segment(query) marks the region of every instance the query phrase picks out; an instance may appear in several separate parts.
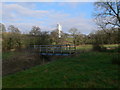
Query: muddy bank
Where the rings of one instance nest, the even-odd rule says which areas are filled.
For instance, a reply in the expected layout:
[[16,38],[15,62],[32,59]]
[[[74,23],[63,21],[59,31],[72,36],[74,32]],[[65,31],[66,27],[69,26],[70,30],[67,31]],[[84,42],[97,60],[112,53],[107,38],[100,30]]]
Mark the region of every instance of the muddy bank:
[[2,74],[3,76],[15,73],[16,72],[17,72],[28,69],[35,66],[40,65],[47,64],[47,63],[52,61],[57,60],[60,58],[64,58],[66,56],[44,56],[36,54],[31,53],[27,51],[21,51],[17,52],[13,52],[15,53],[10,57],[6,59],[3,59],[2,62]]

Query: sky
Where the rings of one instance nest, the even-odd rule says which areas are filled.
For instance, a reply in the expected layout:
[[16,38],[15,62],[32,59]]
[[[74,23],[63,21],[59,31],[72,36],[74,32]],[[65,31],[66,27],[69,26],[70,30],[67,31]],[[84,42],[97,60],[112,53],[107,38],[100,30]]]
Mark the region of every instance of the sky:
[[57,28],[57,23],[59,23],[62,27],[63,32],[67,33],[72,28],[77,28],[79,31],[80,32],[84,34],[88,34],[93,31],[95,30],[95,24],[93,21],[93,16],[94,8],[93,3],[95,2],[3,2],[2,5],[2,23],[7,27],[10,25],[14,25],[19,28],[22,33],[27,33],[31,30],[32,26],[39,26],[41,29],[41,31],[48,31],[50,32]]

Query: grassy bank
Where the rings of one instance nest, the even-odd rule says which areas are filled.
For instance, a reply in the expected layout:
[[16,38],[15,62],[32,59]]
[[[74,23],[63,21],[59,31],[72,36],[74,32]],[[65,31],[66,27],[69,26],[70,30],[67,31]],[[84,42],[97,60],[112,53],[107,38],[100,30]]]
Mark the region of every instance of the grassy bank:
[[[93,47],[93,45],[87,44],[85,45],[80,45],[75,48],[78,50],[83,50],[87,51],[88,49],[88,51],[92,49]],[[118,44],[106,44],[102,46],[105,46],[103,47],[110,48],[114,48],[118,47]]]
[[81,53],[76,56],[67,57],[51,62],[48,64],[41,66],[37,66],[27,70],[3,77],[3,88],[43,88],[83,88],[94,87],[99,88],[113,88],[120,87],[119,84],[120,83],[119,79],[120,79],[118,76],[120,75],[120,71],[118,71],[120,68],[118,65],[115,65],[111,63],[111,57],[114,55],[112,54],[107,53],[91,52],[87,52],[85,53]]
[[75,48],[78,50],[85,50],[86,51],[87,50],[91,50],[92,49],[92,45],[88,45],[90,44],[86,45],[80,45]]
[[15,56],[16,51],[15,53],[13,52],[9,52],[11,51],[7,52],[3,52],[2,54],[2,58],[3,60],[6,59],[7,59],[13,56],[14,54]]
[[103,46],[105,47],[109,47],[110,48],[114,47],[118,47],[118,44],[107,44]]

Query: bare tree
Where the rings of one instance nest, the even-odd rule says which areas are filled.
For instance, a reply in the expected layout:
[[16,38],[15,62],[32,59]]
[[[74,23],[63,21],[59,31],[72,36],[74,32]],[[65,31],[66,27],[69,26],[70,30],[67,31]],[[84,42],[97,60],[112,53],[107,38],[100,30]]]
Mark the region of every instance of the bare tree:
[[40,35],[41,33],[41,29],[39,27],[35,26],[33,26],[31,31],[29,32],[31,36],[32,35]]
[[[120,1],[118,0],[116,0],[113,2],[109,0],[108,2],[108,0],[104,0],[104,2],[96,2],[94,3],[95,7],[95,9],[96,9],[94,14],[95,18],[95,21],[99,28],[103,30],[109,35],[110,34],[107,29],[114,30],[116,28],[118,28],[119,32],[118,35],[120,35]],[[120,42],[120,41],[118,42],[119,44]]]
[[[96,19],[100,21],[101,20],[104,25],[104,26],[108,27],[106,26],[111,27],[120,27],[120,2],[117,0],[114,2],[107,2],[108,1],[106,0],[106,2],[105,1],[103,2],[95,2],[94,4],[97,10],[96,11],[95,15]],[[100,24],[99,26],[101,26]]]
[[78,32],[78,29],[76,28],[71,28],[69,31],[71,34],[73,38],[73,42],[75,46],[76,44],[76,38],[77,40],[76,36]]
[[7,44],[8,42],[8,49],[12,49],[16,48],[18,48],[16,49],[21,48],[22,43],[21,42],[21,33],[19,29],[13,25],[10,25],[8,28],[9,32],[10,32],[8,40]]
[[12,33],[20,34],[21,33],[19,29],[13,25],[10,25],[8,28],[8,30]]

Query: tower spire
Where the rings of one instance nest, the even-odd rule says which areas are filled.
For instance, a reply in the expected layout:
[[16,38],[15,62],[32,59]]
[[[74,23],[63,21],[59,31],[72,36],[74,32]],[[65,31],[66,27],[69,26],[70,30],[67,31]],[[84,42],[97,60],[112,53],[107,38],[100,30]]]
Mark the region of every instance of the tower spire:
[[62,27],[58,22],[57,27],[58,33],[58,37],[61,38],[61,35]]

